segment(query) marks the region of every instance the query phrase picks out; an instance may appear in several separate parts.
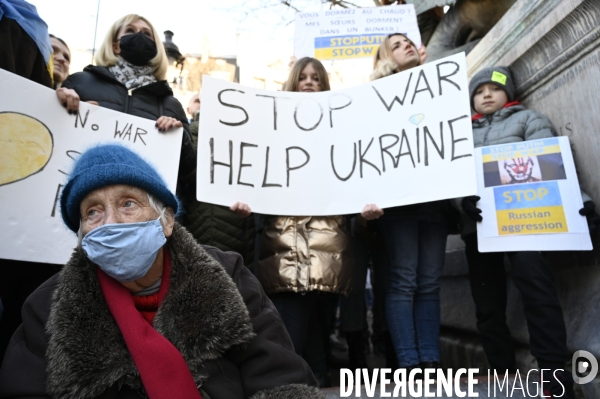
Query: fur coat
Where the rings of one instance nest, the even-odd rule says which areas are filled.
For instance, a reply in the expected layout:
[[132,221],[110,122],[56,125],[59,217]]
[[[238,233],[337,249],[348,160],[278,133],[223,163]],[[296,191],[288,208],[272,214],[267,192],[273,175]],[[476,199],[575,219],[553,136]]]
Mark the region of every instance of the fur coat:
[[[308,365],[296,354],[280,317],[258,282],[243,264],[242,258],[238,254],[198,245],[189,232],[177,224],[166,245],[171,256],[171,281],[168,293],[154,318],[154,328],[169,340],[183,355],[204,399],[267,398],[317,398],[322,396],[316,388],[310,386],[316,384]],[[61,273],[48,280],[29,297],[23,308],[23,322],[11,340],[0,373],[0,398],[135,398],[146,397],[139,375],[118,328],[107,306],[97,279],[96,266],[89,261],[82,250],[76,249]]]

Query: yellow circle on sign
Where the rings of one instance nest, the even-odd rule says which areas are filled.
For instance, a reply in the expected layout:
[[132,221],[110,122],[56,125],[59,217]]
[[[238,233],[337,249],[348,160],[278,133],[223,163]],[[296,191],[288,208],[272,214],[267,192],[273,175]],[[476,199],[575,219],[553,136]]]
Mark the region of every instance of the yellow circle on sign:
[[22,180],[42,170],[51,158],[53,147],[53,137],[48,128],[41,122],[30,116],[18,113],[8,112],[1,112],[0,117],[0,186]]

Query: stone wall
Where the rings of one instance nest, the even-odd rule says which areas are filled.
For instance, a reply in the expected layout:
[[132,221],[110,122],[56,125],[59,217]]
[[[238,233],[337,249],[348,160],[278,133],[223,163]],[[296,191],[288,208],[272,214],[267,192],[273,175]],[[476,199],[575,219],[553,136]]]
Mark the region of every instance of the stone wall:
[[[519,0],[467,56],[470,77],[483,68],[496,65],[509,65],[515,76],[518,97],[525,106],[543,113],[550,118],[559,134],[570,138],[582,186],[600,206],[600,75],[600,0]],[[600,240],[597,235],[592,239],[596,250],[589,252],[548,252],[547,256],[553,265],[556,283],[564,312],[569,336],[568,345],[571,352],[584,349],[600,357]],[[444,359],[448,366],[462,366],[485,367],[485,359],[477,339],[474,312],[468,281],[462,241],[454,235],[448,242],[446,267],[442,292],[442,347]],[[519,367],[525,370],[536,366],[535,361],[527,351],[528,333],[518,292],[509,281],[508,323],[514,338],[521,347],[518,357]],[[600,398],[600,378],[578,389],[581,397]]]

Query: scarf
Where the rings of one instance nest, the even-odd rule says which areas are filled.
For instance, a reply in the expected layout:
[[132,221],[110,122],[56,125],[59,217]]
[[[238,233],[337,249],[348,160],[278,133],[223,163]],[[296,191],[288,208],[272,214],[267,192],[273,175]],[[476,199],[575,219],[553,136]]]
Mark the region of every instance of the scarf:
[[[186,362],[177,348],[150,325],[135,308],[131,293],[122,285],[98,268],[97,272],[100,285],[103,295],[121,333],[135,365],[139,372],[141,380],[149,397],[153,399],[202,399]],[[167,293],[170,281],[170,260],[168,251],[164,248],[164,264],[162,282],[158,295],[159,307]]]
[[[505,104],[502,108],[508,108],[512,106],[519,105],[520,105],[520,102],[518,101],[512,101],[514,102],[509,102]],[[485,115],[478,113],[472,116],[472,122],[477,120],[483,117]]]
[[128,90],[132,90],[158,81],[153,74],[153,67],[149,65],[143,66],[137,66],[129,63],[119,56],[116,65],[108,67],[109,70],[119,82],[123,84]]

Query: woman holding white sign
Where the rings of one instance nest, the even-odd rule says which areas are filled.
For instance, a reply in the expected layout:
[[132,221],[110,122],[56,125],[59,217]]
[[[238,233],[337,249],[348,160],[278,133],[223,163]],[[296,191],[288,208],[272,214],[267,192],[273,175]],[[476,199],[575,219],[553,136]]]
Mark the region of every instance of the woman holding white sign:
[[[388,325],[400,367],[409,368],[437,368],[440,359],[439,350],[440,307],[439,296],[448,230],[443,201],[425,203],[391,208],[384,211],[374,204],[368,204],[361,213],[362,217],[368,220],[380,218],[379,227],[387,248],[390,259],[390,269],[388,275],[388,286],[386,292],[386,312]],[[421,65],[424,57],[412,41],[402,34],[397,33],[388,36],[379,48],[375,60],[376,67],[371,76],[371,80],[382,78]]]
[[[352,257],[348,219],[343,216],[312,217],[308,216],[268,216],[261,236],[258,277],[263,287],[278,310],[294,345],[297,354],[302,355],[309,364],[320,386],[327,385],[327,350],[333,319],[332,315],[339,299],[338,294],[348,294],[351,287],[353,255]],[[284,91],[307,92],[317,92],[330,90],[327,72],[318,60],[311,58],[302,58],[295,63],[284,87]]]
[[165,132],[180,127],[184,128],[179,170],[180,181],[191,182],[195,179],[196,153],[189,134],[189,125],[185,112],[165,79],[168,65],[168,59],[163,45],[159,39],[159,34],[148,20],[136,14],[129,14],[116,21],[109,30],[96,56],[96,65],[89,65],[81,72],[70,75],[57,90],[59,100],[69,113],[78,113],[80,101],[85,101],[121,112],[156,121],[156,127],[159,132]]

